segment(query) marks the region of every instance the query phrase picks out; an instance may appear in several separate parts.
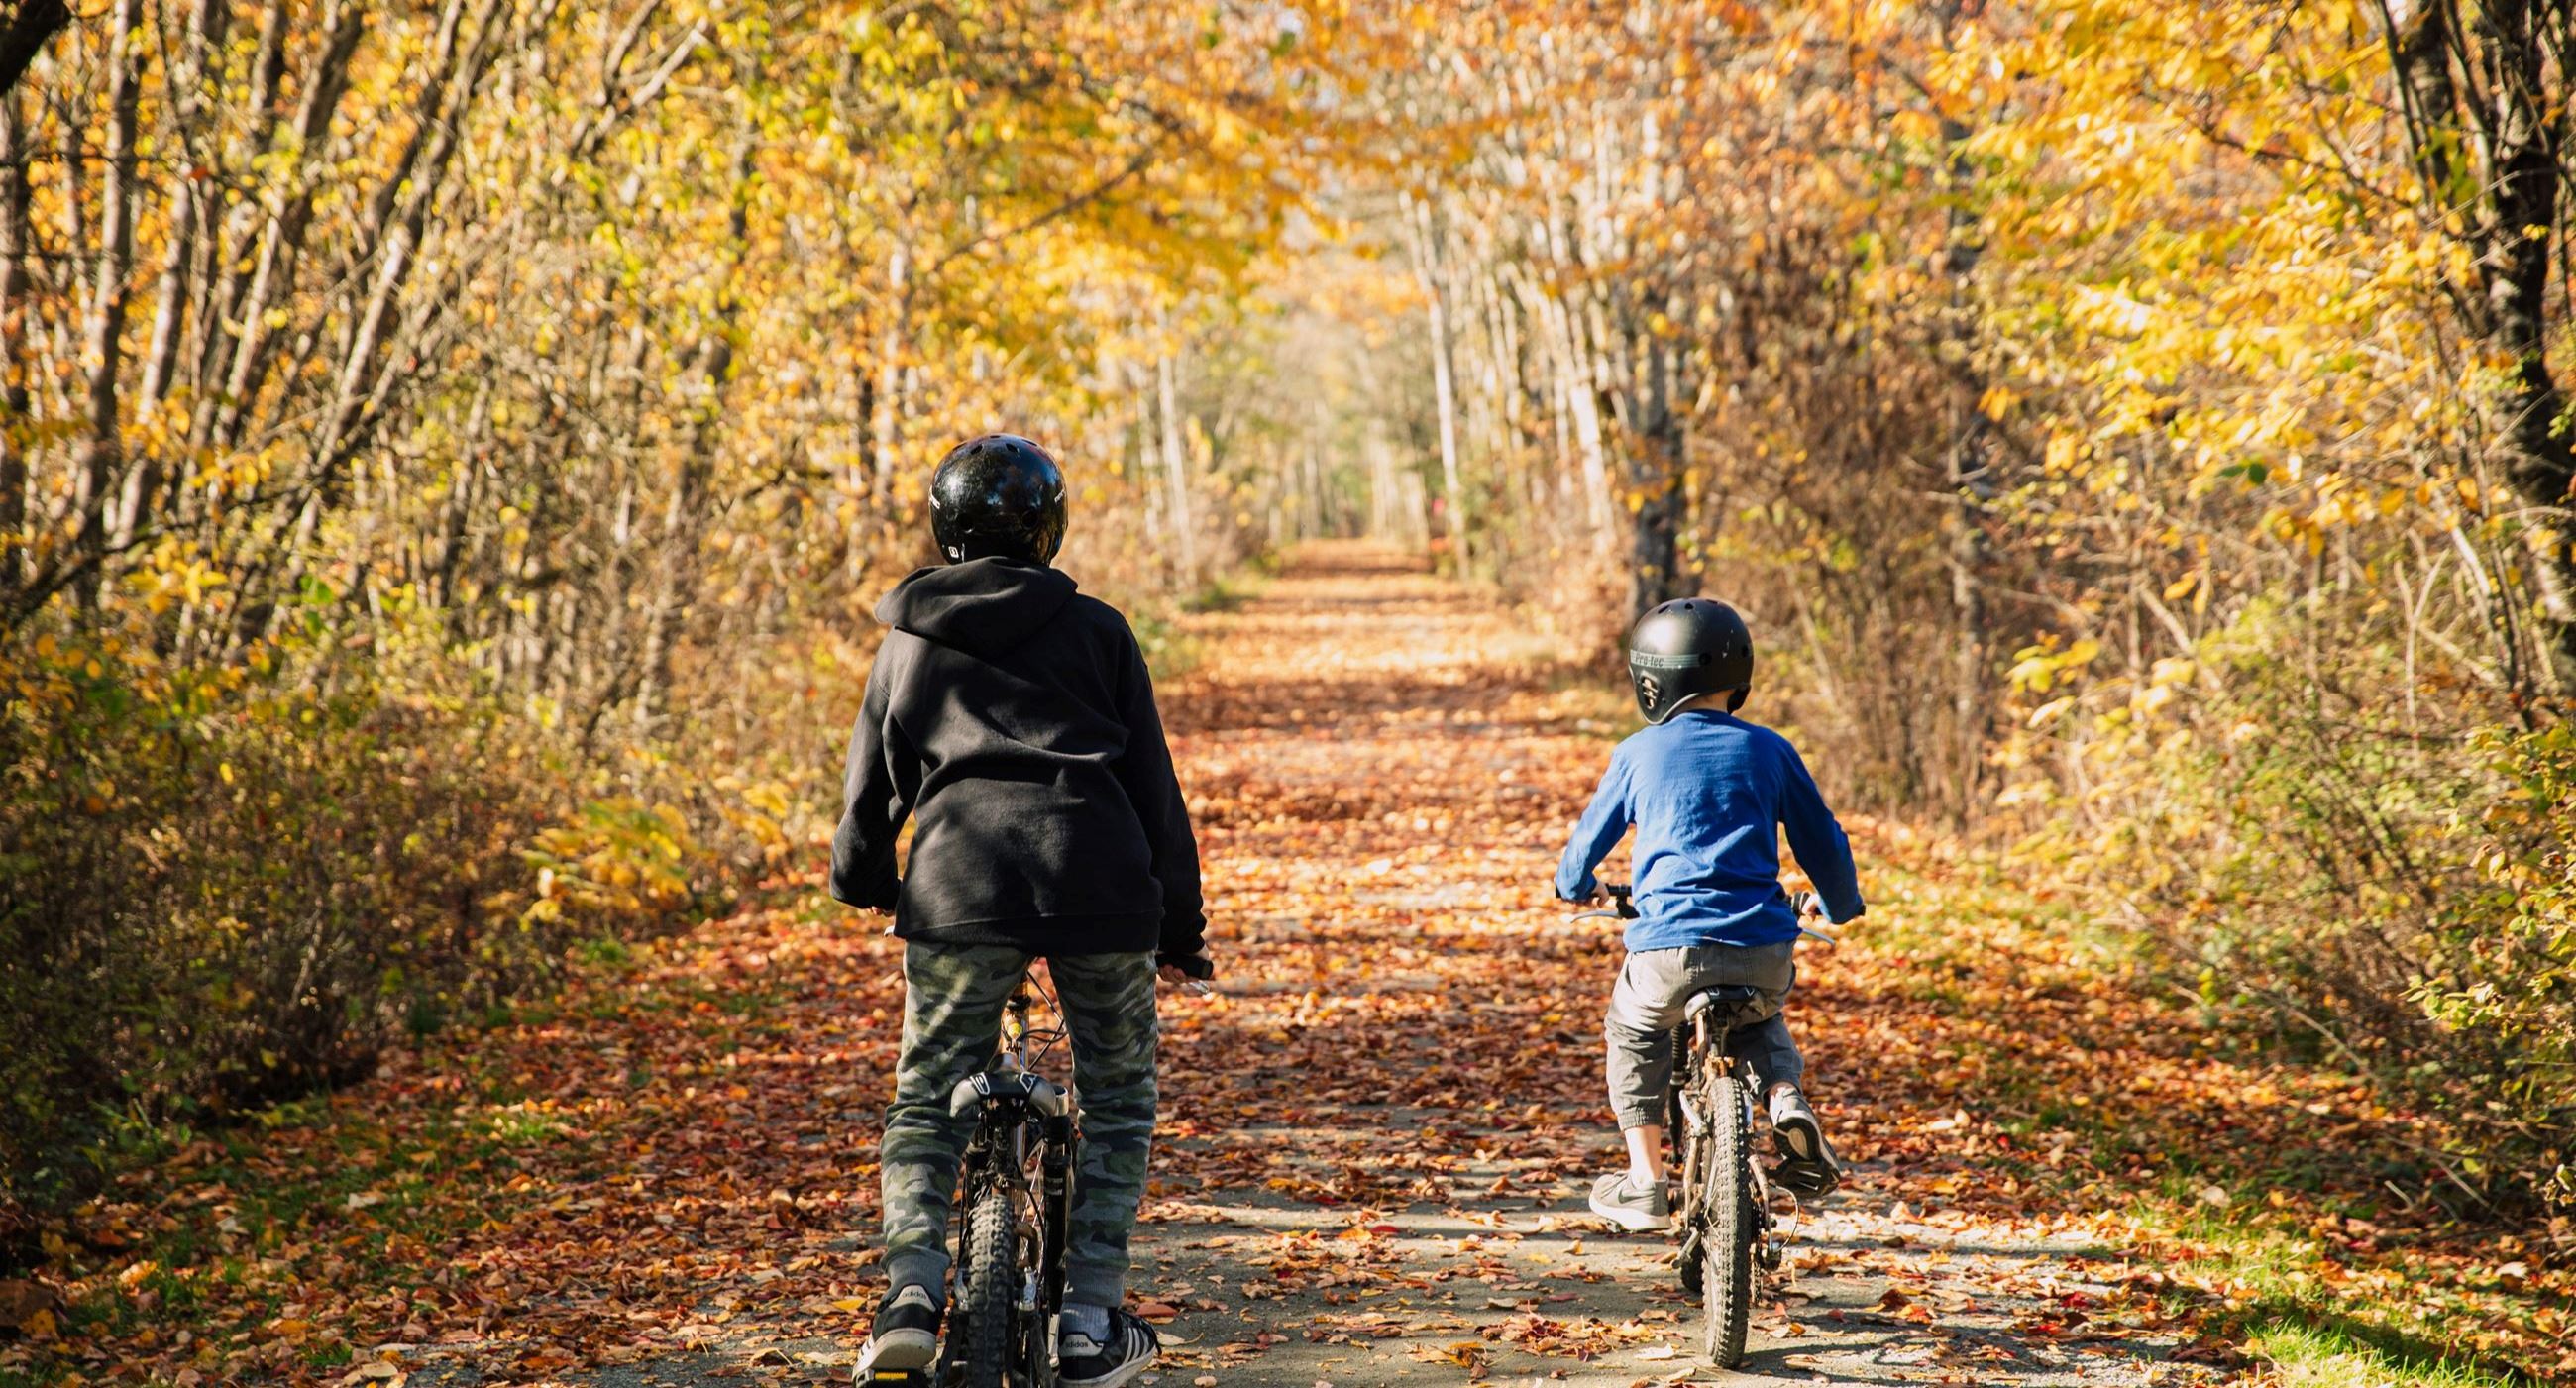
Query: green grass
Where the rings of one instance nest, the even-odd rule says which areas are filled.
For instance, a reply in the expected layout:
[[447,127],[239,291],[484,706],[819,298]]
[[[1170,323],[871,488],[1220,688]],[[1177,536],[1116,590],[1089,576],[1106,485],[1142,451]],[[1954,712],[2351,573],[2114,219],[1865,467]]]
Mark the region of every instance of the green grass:
[[[2014,1174],[2040,1198],[2124,1214],[2203,1309],[2209,1329],[2274,1371],[2282,1384],[2325,1388],[2517,1388],[2537,1381],[2511,1363],[2498,1331],[2511,1324],[2530,1343],[2532,1316],[2448,1262],[2438,1272],[2411,1251],[2429,1233],[2402,1229],[2360,1254],[2317,1236],[2319,1218],[2383,1219],[2371,1189],[2402,1152],[2290,1142],[2199,1145],[2186,1124],[2160,1124],[2125,1093],[2112,1056],[2088,1057],[2083,1034],[2002,1040],[1965,1030],[1947,1040],[1951,1055],[1980,1075],[1981,1113],[2029,1153],[2060,1145],[2076,1158],[2057,1169],[2026,1159]],[[1937,881],[1890,862],[1871,863],[1873,913],[1854,932],[1862,948],[1891,962],[1880,987],[1926,1013],[1986,1021],[2025,987],[2061,1002],[2165,986],[2145,943],[2074,902],[2040,902],[1996,862],[1948,863]],[[2156,1026],[2200,1056],[2244,1058],[2258,1080],[2295,1086],[2304,1074],[2328,1090],[2357,1083],[2332,1066],[2309,1066],[2194,1009],[2178,992]],[[2047,942],[2053,958],[2022,958],[2022,943]]]
[[1256,562],[1233,573],[1217,577],[1196,591],[1179,597],[1148,597],[1127,604],[1126,613],[1154,679],[1170,680],[1191,672],[1205,657],[1204,643],[1183,628],[1182,617],[1199,614],[1231,611],[1258,597],[1268,587],[1273,575]]
[[2274,1320],[2254,1327],[2246,1342],[2249,1351],[2275,1368],[2285,1388],[2518,1388],[2527,1381],[2459,1362],[2414,1346],[2389,1344],[2385,1332],[2355,1327],[2338,1317],[2320,1321]]
[[[62,1311],[71,1344],[99,1331],[122,1337],[146,1322],[160,1329],[195,1328],[219,1305],[254,1323],[275,1314],[293,1288],[261,1268],[289,1248],[324,1239],[347,1264],[346,1278],[375,1287],[409,1286],[423,1274],[419,1250],[436,1246],[491,1214],[489,1203],[454,1199],[453,1173],[470,1169],[476,1182],[496,1183],[520,1168],[533,1147],[583,1145],[563,1119],[525,1106],[508,1079],[469,1071],[469,1091],[479,1102],[398,1130],[323,1093],[285,1101],[254,1113],[239,1125],[200,1130],[179,1123],[127,1129],[105,1159],[120,1171],[163,1168],[197,1143],[210,1144],[154,1203],[161,1214],[142,1246],[121,1260],[140,1270],[130,1287],[147,1298],[111,1292],[75,1300]],[[276,1164],[269,1133],[302,1129],[319,1139],[291,1169]],[[330,1370],[348,1362],[348,1346],[320,1345],[308,1352],[308,1367]],[[50,1380],[41,1360],[33,1380],[0,1372],[0,1388]]]
[[1193,614],[1231,612],[1257,597],[1269,587],[1270,575],[1255,570],[1247,569],[1231,575],[1220,575],[1180,601],[1181,610]]
[[1189,672],[1204,658],[1202,643],[1182,630],[1174,616],[1155,610],[1139,608],[1129,612],[1130,623],[1152,675],[1157,681],[1174,679]]
[[1556,719],[1552,731],[1613,744],[1643,727],[1633,696],[1624,683],[1599,670],[1563,664],[1548,673],[1542,685],[1548,694],[1559,697],[1569,706],[1566,714]]
[[2130,1210],[2132,1218],[2199,1250],[2181,1269],[2193,1279],[2229,1288],[2233,1305],[2221,1317],[2233,1341],[2278,1370],[2285,1384],[2335,1388],[2518,1388],[2533,1381],[2511,1369],[2462,1353],[2444,1340],[2452,1325],[2477,1313],[2457,1289],[2430,1279],[2407,1279],[2408,1302],[2357,1294],[2352,1284],[2329,1277],[2333,1267],[2316,1241],[2261,1216],[2215,1211],[2168,1190],[2141,1198]]

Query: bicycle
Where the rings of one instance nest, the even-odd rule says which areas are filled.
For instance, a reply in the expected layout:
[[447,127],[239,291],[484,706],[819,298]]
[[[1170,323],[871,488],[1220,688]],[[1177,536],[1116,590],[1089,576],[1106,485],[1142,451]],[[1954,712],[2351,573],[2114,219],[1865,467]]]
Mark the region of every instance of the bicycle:
[[[1772,1208],[1772,1182],[1754,1155],[1759,1082],[1747,1064],[1728,1057],[1726,1043],[1731,1030],[1758,1019],[1746,1015],[1761,1003],[1761,991],[1746,985],[1721,985],[1693,994],[1673,1038],[1677,1060],[1666,1098],[1666,1132],[1678,1149],[1674,1166],[1680,1193],[1672,1215],[1680,1244],[1678,1269],[1683,1289],[1703,1302],[1705,1355],[1717,1366],[1732,1369],[1742,1363],[1751,1312],[1765,1275],[1777,1273],[1784,1261],[1784,1240]],[[1573,919],[1637,918],[1629,885],[1603,883],[1612,910],[1580,912]],[[1811,893],[1801,893],[1794,904],[1801,919],[1821,913]],[[1831,943],[1834,937],[1801,925],[1801,931]]]
[[1065,1295],[1063,1261],[1070,1204],[1070,1172],[1078,1140],[1079,1108],[1073,1093],[1037,1072],[1036,1066],[1067,1038],[1060,1016],[1052,1028],[1031,1028],[1029,1016],[1039,991],[1034,974],[1025,974],[1006,1007],[1001,1040],[991,1066],[957,1083],[950,1096],[952,1116],[977,1115],[977,1125],[963,1155],[951,1322],[939,1356],[930,1369],[878,1369],[866,1380],[873,1385],[924,1388],[1049,1388],[1055,1382],[1050,1332]]
[[[880,1388],[1052,1388],[1055,1383],[1053,1328],[1063,1305],[1072,1166],[1079,1142],[1079,1105],[1076,1094],[1039,1073],[1036,1067],[1069,1038],[1058,1007],[1053,1027],[1032,1028],[1029,1015],[1042,992],[1033,973],[1025,973],[1005,1008],[1000,1042],[991,1065],[952,1088],[949,1111],[958,1118],[974,1113],[978,1122],[962,1157],[953,1280],[955,1291],[948,1332],[931,1369],[876,1369],[865,1381]],[[1183,991],[1203,996],[1214,991],[1207,972],[1193,972]]]

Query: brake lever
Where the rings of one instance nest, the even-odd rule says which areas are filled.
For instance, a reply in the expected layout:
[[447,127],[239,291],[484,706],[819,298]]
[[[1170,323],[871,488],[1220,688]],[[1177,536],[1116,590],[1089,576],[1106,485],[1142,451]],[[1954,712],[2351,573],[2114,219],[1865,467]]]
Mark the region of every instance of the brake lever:
[[1810,889],[1796,892],[1791,899],[1794,920],[1799,933],[1813,937],[1830,946],[1839,944],[1839,937],[1825,930],[1809,925],[1809,920],[1822,921],[1827,917],[1819,894]]
[[1594,909],[1571,916],[1570,921],[1576,922],[1593,919],[1633,920],[1638,918],[1633,902],[1633,889],[1625,886],[1612,886],[1605,884],[1599,890],[1599,899],[1607,901],[1607,909]]

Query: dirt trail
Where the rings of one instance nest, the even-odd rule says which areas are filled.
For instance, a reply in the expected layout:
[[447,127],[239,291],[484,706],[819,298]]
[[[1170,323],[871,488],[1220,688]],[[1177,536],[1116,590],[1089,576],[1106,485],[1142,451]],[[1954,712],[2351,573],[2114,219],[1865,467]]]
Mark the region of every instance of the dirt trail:
[[[1919,1211],[1941,1201],[1877,1164],[1866,1127],[1841,1139],[1862,1172],[1795,1231],[1792,1278],[1757,1324],[1755,1354],[1740,1375],[1697,1367],[1697,1308],[1679,1293],[1663,1239],[1611,1234],[1584,1209],[1588,1178],[1617,1158],[1600,1081],[1599,1010],[1620,955],[1615,932],[1596,922],[1570,926],[1544,885],[1566,832],[1624,723],[1580,687],[1551,693],[1552,653],[1515,615],[1396,556],[1357,548],[1311,550],[1256,602],[1203,623],[1212,658],[1176,701],[1186,775],[1200,809],[1231,981],[1220,1004],[1175,1011],[1166,1061],[1173,1127],[1137,1290],[1184,1309],[1172,1327],[1189,1340],[1169,1381],[1293,1387],[1497,1380],[1624,1386],[1642,1381],[2105,1385],[2192,1381],[2197,1370],[2160,1362],[2166,1344],[2113,1327],[2083,1339],[2081,1309],[2116,1301],[2132,1270],[2116,1253],[2047,1230]],[[1871,1091],[1870,1056],[1846,1048],[1833,958],[1809,948],[1794,1016],[1831,1118]]]
[[[1758,1318],[1750,1372],[1730,1376],[1697,1365],[1695,1308],[1680,1295],[1661,1239],[1613,1235],[1584,1211],[1582,1189],[1617,1149],[1599,1086],[1599,1007],[1619,956],[1615,931],[1570,923],[1544,887],[1554,854],[1621,726],[1593,682],[1566,679],[1522,619],[1387,552],[1345,545],[1308,550],[1255,600],[1190,622],[1203,660],[1162,695],[1203,838],[1225,993],[1166,1006],[1165,1127],[1132,1292],[1176,1311],[1159,1383],[1173,1385],[1746,1382],[2116,1385],[2200,1382],[2201,1369],[2162,1362],[2171,1342],[2116,1314],[2135,1270],[2114,1250],[1949,1208],[1961,1176],[1889,1170],[1892,1132],[1938,1132],[1949,1102],[1925,1103],[1924,1053],[1897,1057],[1854,1019],[1872,1000],[1811,950],[1793,1017],[1810,1049],[1818,1095],[1860,1175],[1796,1230],[1792,1278]],[[483,1225],[436,1252],[456,1273],[438,1301],[449,1323],[482,1304],[472,1329],[396,1352],[416,1383],[810,1383],[842,1378],[874,1295],[874,1140],[899,1017],[894,943],[803,900],[711,925],[585,1006],[590,1019],[481,1042],[515,1054],[439,1059],[355,1102],[394,1106],[458,1069],[510,1070],[579,1131],[566,1151],[531,1150],[492,1183]]]

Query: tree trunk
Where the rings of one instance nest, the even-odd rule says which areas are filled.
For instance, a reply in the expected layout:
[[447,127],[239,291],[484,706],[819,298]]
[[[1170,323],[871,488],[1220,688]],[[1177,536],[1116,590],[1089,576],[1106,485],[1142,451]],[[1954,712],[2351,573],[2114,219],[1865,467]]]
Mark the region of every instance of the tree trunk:
[[1461,474],[1457,422],[1458,411],[1445,287],[1438,266],[1438,234],[1428,199],[1408,196],[1408,224],[1418,285],[1426,300],[1437,431],[1443,483],[1446,529],[1454,551],[1453,560],[1462,574],[1471,568],[1469,516]]
[[2464,314],[2470,334],[2514,364],[2487,393],[2485,404],[2508,480],[2520,503],[2545,518],[2526,530],[2535,603],[2545,624],[2556,687],[2562,695],[2576,690],[2576,530],[2566,513],[2576,481],[2576,444],[2558,429],[2568,404],[2545,359],[2551,249],[2559,243],[2560,156],[2567,92],[2548,89],[2553,68],[2531,0],[2491,0],[2476,7],[2467,34],[2455,31],[2453,6],[2424,0],[2408,11],[2382,6],[2418,178],[2435,207],[2461,211],[2474,264],[2476,294]]
[[[137,416],[146,417],[158,409],[172,385],[186,316],[190,265],[196,253],[196,233],[202,200],[198,194],[194,143],[209,41],[220,45],[229,21],[225,0],[199,0],[189,17],[181,60],[167,78],[169,143],[183,154],[183,162],[170,181],[169,223],[150,336],[137,395]],[[154,445],[131,467],[115,516],[112,541],[120,548],[131,544],[153,508],[162,480],[162,446]]]
[[1183,584],[1197,581],[1196,538],[1191,506],[1189,471],[1183,443],[1176,377],[1175,352],[1169,341],[1170,316],[1164,312],[1160,324],[1165,340],[1155,362],[1159,428],[1159,446],[1168,490],[1167,515],[1176,544],[1176,557]]
[[12,610],[26,571],[23,545],[27,520],[29,393],[27,384],[28,278],[25,259],[31,235],[25,128],[19,101],[13,92],[0,92],[0,609]]
[[135,150],[141,55],[137,26],[142,0],[118,0],[106,41],[108,124],[101,195],[100,244],[85,340],[87,434],[78,470],[76,504],[80,518],[79,560],[84,567],[77,589],[84,604],[95,603],[105,555],[111,494],[122,459],[119,379],[123,368],[123,336],[129,308],[135,196]]
[[1629,606],[1631,624],[1651,608],[1682,595],[1678,557],[1678,530],[1685,493],[1685,435],[1681,413],[1675,406],[1681,371],[1679,338],[1660,338],[1642,327],[1631,330],[1636,367],[1642,366],[1645,378],[1636,421],[1637,449],[1629,470],[1634,503],[1631,519]]
[[733,363],[733,343],[741,308],[737,282],[743,258],[749,253],[748,235],[755,139],[746,133],[736,153],[733,201],[728,223],[728,257],[712,320],[704,326],[691,358],[691,371],[699,380],[700,399],[691,431],[677,462],[677,475],[662,527],[661,578],[646,631],[636,703],[637,722],[648,729],[658,723],[667,709],[674,655],[696,595],[716,451],[723,432],[723,409]]
[[323,39],[309,72],[295,123],[295,140],[305,156],[290,179],[280,212],[266,223],[241,302],[224,313],[227,326],[238,324],[240,336],[232,341],[221,394],[210,398],[209,436],[191,438],[201,446],[209,441],[226,449],[238,447],[264,385],[278,335],[268,311],[291,297],[317,190],[313,176],[306,171],[318,157],[349,81],[349,66],[365,28],[364,10],[358,0],[339,0],[328,8]]
[[[1956,635],[1951,672],[1952,741],[1946,775],[1960,819],[1973,817],[1990,731],[1985,709],[1992,678],[1988,657],[1983,577],[1987,563],[1985,522],[1987,504],[1996,491],[1991,471],[1995,440],[1983,403],[1985,382],[1975,360],[1977,311],[1972,278],[1984,250],[1978,216],[1969,200],[1977,178],[1966,151],[1971,129],[1964,121],[1944,115],[1939,126],[1948,154],[1944,167],[1948,198],[1943,266],[1947,283],[1936,354],[1950,372],[1945,479],[1952,500],[1944,549]],[[1945,51],[1970,0],[1949,0],[1940,17]]]
[[63,0],[22,0],[0,30],[0,95],[13,91],[27,69],[51,37],[71,21],[71,12]]

